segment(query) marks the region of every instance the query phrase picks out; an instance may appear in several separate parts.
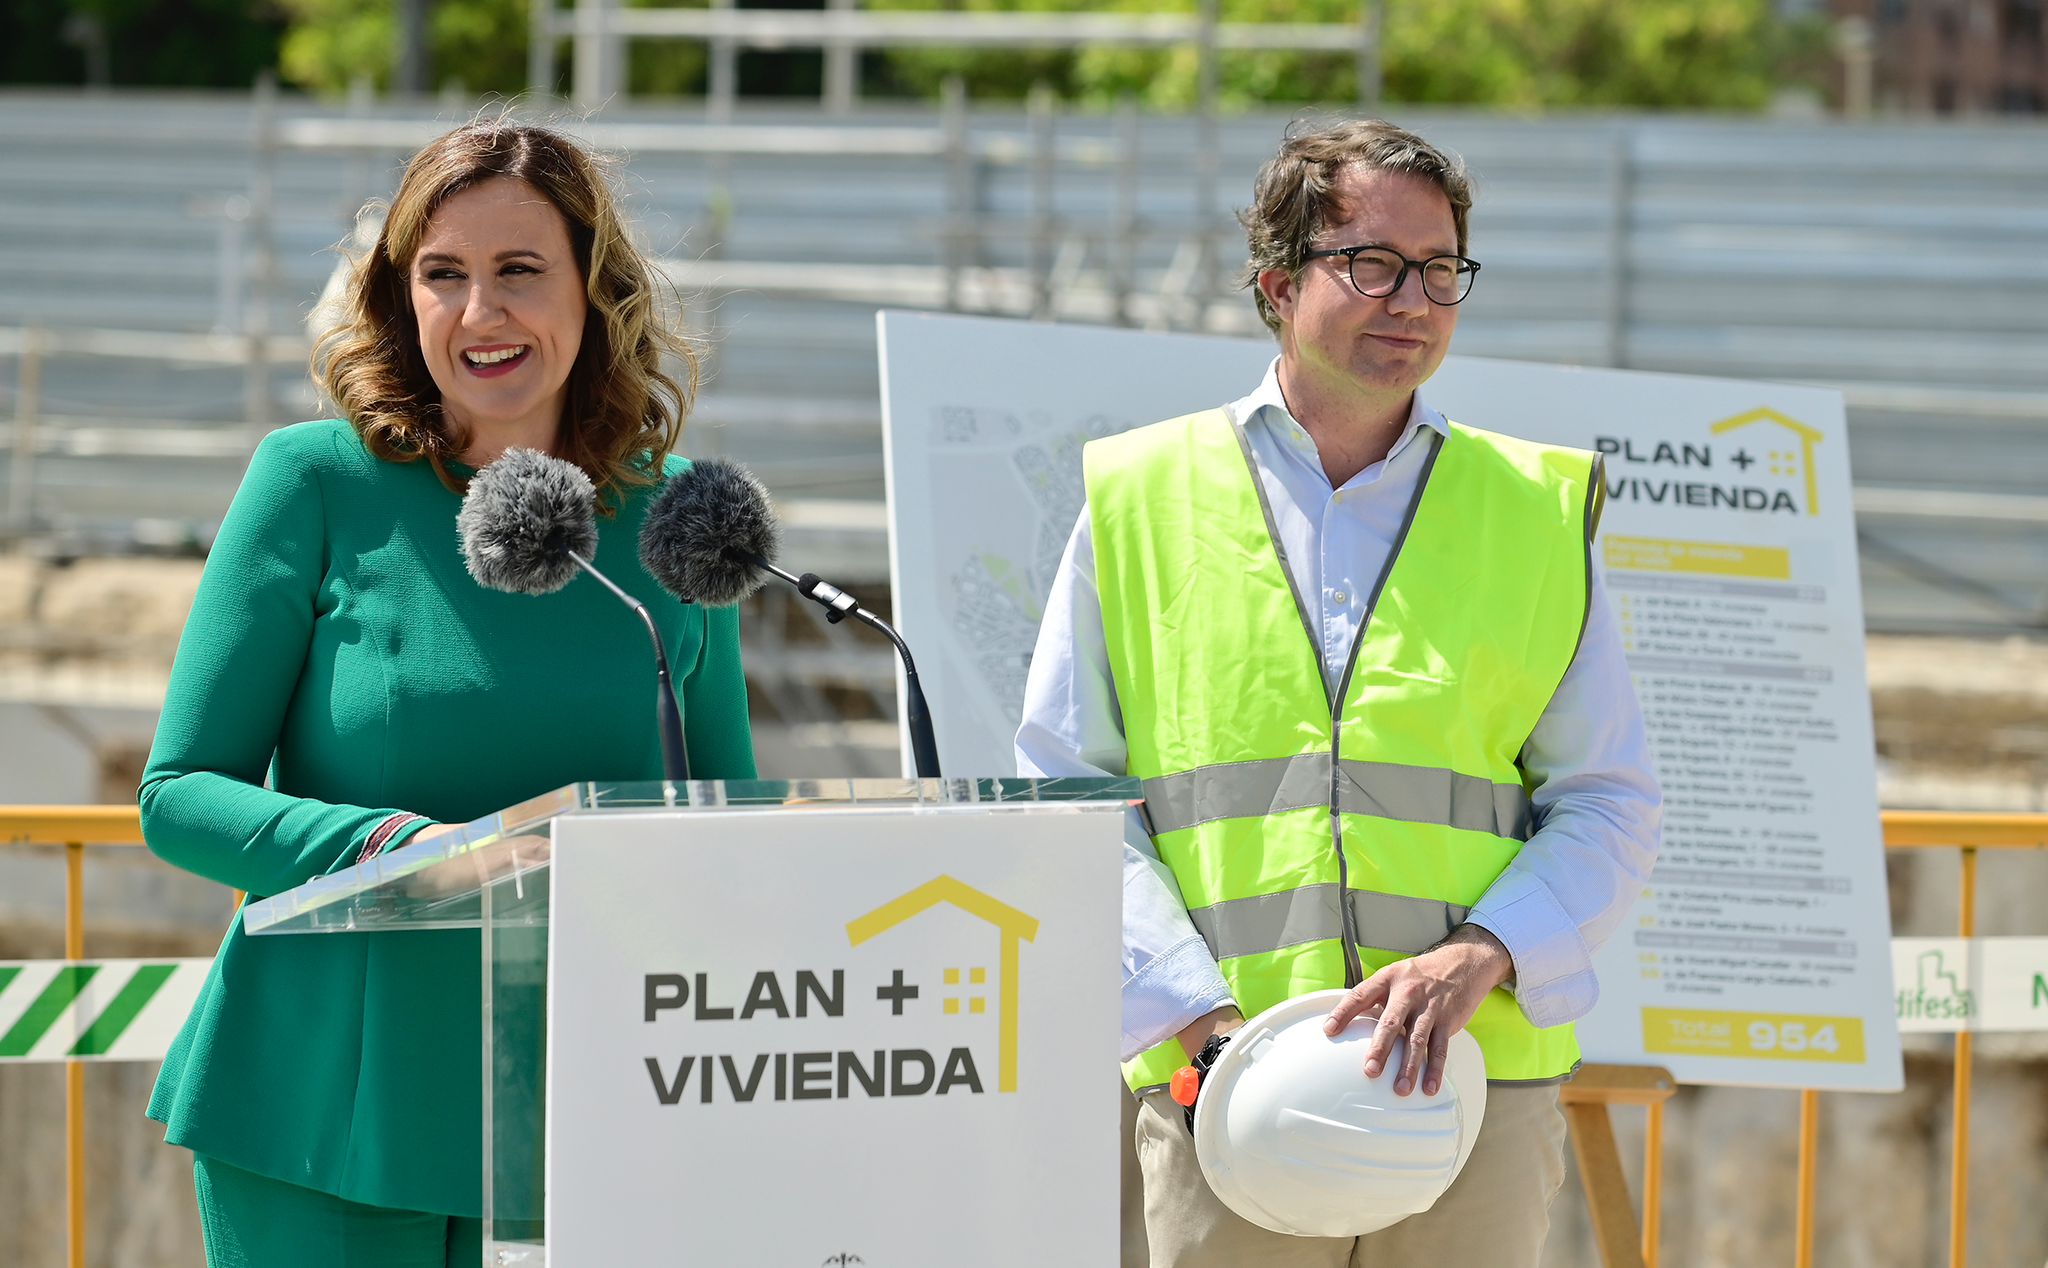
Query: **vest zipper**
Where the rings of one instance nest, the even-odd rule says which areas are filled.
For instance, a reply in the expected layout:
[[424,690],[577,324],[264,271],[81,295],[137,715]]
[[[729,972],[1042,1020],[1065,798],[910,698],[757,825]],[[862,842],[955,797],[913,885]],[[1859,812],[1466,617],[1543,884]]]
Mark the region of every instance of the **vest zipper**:
[[[1349,899],[1348,866],[1343,850],[1343,831],[1339,800],[1339,744],[1341,720],[1341,702],[1332,708],[1332,729],[1330,803],[1332,839],[1338,870],[1340,925],[1347,988],[1358,986],[1365,977],[1358,949],[1360,940],[1356,924],[1356,916]],[[1365,619],[1371,618],[1369,608]]]
[[[1356,914],[1349,900],[1348,865],[1343,850],[1343,830],[1340,806],[1341,756],[1341,727],[1344,702],[1359,653],[1385,587],[1415,519],[1442,446],[1442,435],[1431,431],[1429,451],[1401,525],[1368,599],[1346,660],[1343,675],[1330,696],[1331,722],[1331,781],[1329,798],[1333,845],[1339,870],[1340,916],[1347,987],[1359,985],[1365,977],[1358,948],[1362,941],[1356,922]],[[1312,628],[1309,632],[1320,662],[1320,643]]]
[[1332,845],[1338,869],[1340,928],[1347,987],[1359,985],[1365,977],[1358,949],[1361,941],[1349,897],[1348,864],[1344,855],[1340,802],[1342,709],[1352,670],[1381,595],[1413,523],[1446,438],[1432,429],[1427,432],[1429,450],[1399,531],[1371,591],[1340,681],[1333,688],[1324,667],[1320,637],[1308,606],[1291,570],[1244,424],[1227,409],[1223,412],[1233,429],[1278,562],[1287,581],[1313,657],[1319,681],[1325,686],[1331,714],[1331,778],[1329,789]]

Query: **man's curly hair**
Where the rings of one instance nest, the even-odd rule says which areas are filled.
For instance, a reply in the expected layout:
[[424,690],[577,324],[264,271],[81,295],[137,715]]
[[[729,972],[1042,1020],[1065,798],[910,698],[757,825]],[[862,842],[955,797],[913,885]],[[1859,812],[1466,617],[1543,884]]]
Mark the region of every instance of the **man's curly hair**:
[[1256,283],[1260,272],[1283,269],[1298,283],[1309,251],[1316,249],[1316,237],[1341,216],[1333,188],[1340,173],[1353,165],[1412,174],[1440,188],[1451,205],[1459,254],[1466,253],[1473,186],[1462,159],[1383,119],[1334,121],[1299,120],[1290,126],[1277,153],[1262,168],[1255,181],[1253,203],[1237,216],[1246,233],[1249,258],[1238,280],[1253,291],[1261,318],[1277,335],[1281,321]]

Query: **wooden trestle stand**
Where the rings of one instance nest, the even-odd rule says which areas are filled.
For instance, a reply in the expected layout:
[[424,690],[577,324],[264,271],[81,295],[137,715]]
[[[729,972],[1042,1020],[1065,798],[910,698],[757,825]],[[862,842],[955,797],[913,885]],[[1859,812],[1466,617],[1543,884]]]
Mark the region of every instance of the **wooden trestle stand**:
[[1660,1107],[1677,1090],[1673,1076],[1663,1067],[1586,1064],[1560,1089],[1560,1097],[1603,1268],[1651,1268],[1655,1262],[1656,1211],[1658,1176],[1654,1162],[1645,1173],[1646,1237],[1623,1173],[1609,1112],[1611,1106],[1641,1106],[1651,1111],[1654,1142]]

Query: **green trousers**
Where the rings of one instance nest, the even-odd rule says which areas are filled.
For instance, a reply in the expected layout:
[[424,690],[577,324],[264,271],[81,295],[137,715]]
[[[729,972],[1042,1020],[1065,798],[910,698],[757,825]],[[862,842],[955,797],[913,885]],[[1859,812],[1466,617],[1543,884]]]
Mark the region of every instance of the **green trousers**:
[[245,1171],[204,1155],[194,1154],[195,1189],[209,1268],[481,1268],[481,1220],[364,1205]]

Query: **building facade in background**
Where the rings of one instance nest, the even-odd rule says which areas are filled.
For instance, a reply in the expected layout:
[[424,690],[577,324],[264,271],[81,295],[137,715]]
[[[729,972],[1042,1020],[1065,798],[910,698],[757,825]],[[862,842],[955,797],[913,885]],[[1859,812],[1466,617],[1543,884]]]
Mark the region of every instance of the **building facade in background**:
[[1860,44],[1868,57],[1871,103],[1880,111],[1945,115],[1990,114],[2038,115],[2048,112],[2048,0],[1831,0],[1832,15],[1855,24],[1843,26],[1845,72],[1854,75],[1857,50],[1846,45]]

